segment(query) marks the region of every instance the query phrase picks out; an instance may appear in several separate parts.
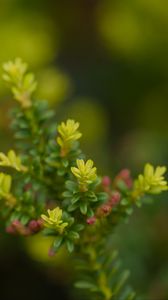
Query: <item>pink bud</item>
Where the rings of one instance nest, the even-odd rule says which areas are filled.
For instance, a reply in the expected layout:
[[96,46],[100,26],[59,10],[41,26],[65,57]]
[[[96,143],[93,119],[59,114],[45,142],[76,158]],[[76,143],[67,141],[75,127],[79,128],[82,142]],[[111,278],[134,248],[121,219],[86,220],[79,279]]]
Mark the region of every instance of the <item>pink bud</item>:
[[116,192],[113,193],[109,201],[110,205],[113,205],[111,206],[118,204],[121,198],[121,197],[120,193],[116,191]]
[[120,171],[120,172],[116,177],[116,181],[121,180],[123,180],[127,187],[130,188],[132,187],[132,183],[133,183],[130,173],[130,170],[128,169],[124,169]]
[[16,234],[16,232],[15,228],[11,225],[10,225],[6,228],[6,232],[10,234]]
[[108,204],[104,204],[101,206],[101,210],[106,214],[110,212],[111,210],[111,206]]
[[21,235],[27,236],[31,234],[30,229],[26,227],[18,220],[14,220],[11,225],[12,225],[13,229],[14,227],[15,232],[19,233]]
[[89,218],[86,220],[86,221],[88,225],[91,225],[95,223],[96,221],[96,217],[94,216]]
[[21,223],[20,221],[16,219],[16,221],[15,219],[12,223],[12,226],[16,227],[14,228],[18,228],[23,225]]
[[38,232],[41,228],[38,222],[39,221],[33,220],[31,220],[28,225],[28,228],[34,233]]
[[109,176],[104,176],[102,179],[102,184],[104,187],[108,187],[111,183],[111,180]]
[[131,188],[133,184],[133,182],[132,178],[128,178],[126,180],[125,178],[125,183],[129,189],[130,188]]
[[42,229],[44,225],[44,221],[40,218],[41,219],[37,219],[37,223],[38,223],[41,229]]
[[128,169],[124,169],[120,171],[119,176],[120,178],[125,179],[129,178],[130,176],[130,170]]

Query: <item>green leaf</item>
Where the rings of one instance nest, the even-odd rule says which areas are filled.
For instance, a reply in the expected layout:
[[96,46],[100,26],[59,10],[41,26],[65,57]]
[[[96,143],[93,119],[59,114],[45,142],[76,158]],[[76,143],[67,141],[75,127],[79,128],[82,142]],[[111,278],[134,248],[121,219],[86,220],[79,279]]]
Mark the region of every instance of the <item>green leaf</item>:
[[68,234],[68,238],[74,240],[75,239],[79,239],[79,237],[80,237],[78,233],[74,231],[70,231]]
[[30,217],[26,215],[23,215],[20,220],[23,225],[26,225],[30,219]]
[[45,112],[44,112],[38,116],[39,121],[44,121],[53,117],[54,116],[54,112],[50,110],[49,110]]
[[75,231],[79,231],[83,230],[85,226],[82,224],[78,224],[73,227],[73,228]]
[[20,219],[21,215],[21,212],[16,211],[12,213],[10,218],[11,222],[15,220],[16,220]]
[[67,189],[73,192],[77,191],[77,187],[78,187],[76,183],[72,181],[68,180],[69,181],[66,181],[65,185]]
[[28,122],[24,120],[20,120],[18,125],[20,125],[18,126],[22,129],[28,129],[29,127],[29,126]]
[[81,202],[80,205],[80,210],[82,214],[86,215],[87,211],[87,203],[85,202]]
[[123,205],[124,206],[129,204],[129,202],[127,198],[123,198],[121,201],[121,205]]
[[117,186],[120,190],[124,192],[128,191],[128,187],[127,186],[123,180],[120,180],[117,182]]
[[112,262],[114,262],[118,256],[118,251],[117,250],[113,250],[112,252],[107,255],[109,256],[106,256],[104,264],[106,268],[107,267],[110,266]]
[[63,165],[66,169],[68,167],[69,163],[67,159],[63,159],[62,162]]
[[63,176],[65,174],[65,170],[63,169],[58,169],[57,172],[58,176]]
[[133,208],[132,207],[128,207],[126,210],[126,212],[129,216],[130,215],[133,213]]
[[84,281],[79,281],[75,283],[75,287],[77,288],[84,289],[88,289],[94,291],[95,291],[99,290],[97,286],[94,284],[90,282]]
[[91,202],[97,202],[98,200],[97,196],[95,194],[95,197],[90,197],[87,199]]
[[104,192],[99,192],[101,193],[97,193],[97,197],[99,201],[103,201],[102,202],[107,200],[108,198],[108,194]]
[[68,253],[69,251],[71,254],[74,249],[74,245],[72,241],[70,240],[66,240],[66,244],[68,251]]
[[119,292],[125,283],[125,282],[129,276],[130,275],[130,271],[128,270],[127,270],[123,272],[114,289],[113,292],[115,295]]
[[43,231],[43,235],[46,236],[52,236],[56,235],[56,233],[54,229],[46,228],[44,228]]
[[136,295],[136,294],[133,290],[132,293],[131,291],[125,300],[134,300]]
[[88,208],[87,213],[88,218],[89,217],[93,217],[94,215],[94,213],[92,209],[90,208]]
[[89,185],[90,188],[93,189],[98,185],[101,183],[101,179],[102,178],[98,177],[97,178],[94,182]]
[[56,238],[53,243],[53,248],[55,252],[60,248],[63,242],[63,238],[64,237],[60,236]]
[[131,287],[127,285],[128,286],[124,287],[124,289],[120,294],[120,296],[121,300],[131,300],[135,299],[136,294],[132,289]]
[[71,199],[71,203],[73,204],[79,201],[80,197],[80,195],[76,195],[72,197],[74,198]]
[[20,130],[19,132],[15,133],[14,137],[17,139],[20,139],[25,138],[25,139],[30,137],[31,135],[30,131],[26,130]]
[[89,191],[85,193],[85,194],[89,201],[93,202],[97,202],[98,200],[96,195],[93,191]]
[[78,204],[77,203],[73,203],[75,204],[70,204],[72,205],[68,206],[68,212],[71,212],[77,209],[78,208]]
[[64,193],[63,191],[63,195],[62,193],[63,197],[68,198],[72,198],[73,194],[73,193],[69,191],[65,191]]
[[95,193],[93,191],[89,191],[85,193],[86,196],[90,198],[94,197],[93,198],[95,197]]

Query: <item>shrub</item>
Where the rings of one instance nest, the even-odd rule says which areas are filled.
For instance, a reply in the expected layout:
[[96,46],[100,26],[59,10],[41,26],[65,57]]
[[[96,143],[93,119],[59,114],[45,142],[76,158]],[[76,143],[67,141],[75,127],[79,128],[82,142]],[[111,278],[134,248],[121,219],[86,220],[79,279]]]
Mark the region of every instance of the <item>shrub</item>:
[[1,171],[0,179],[1,218],[5,221],[6,230],[9,234],[28,236],[41,232],[45,235],[53,236],[53,242],[49,250],[49,255],[54,255],[60,248],[65,246],[74,259],[78,271],[76,275],[77,279],[75,284],[77,288],[87,289],[92,295],[92,299],[108,300],[112,299],[131,300],[136,298],[136,294],[125,282],[129,274],[127,270],[123,272],[120,268],[116,250],[112,249],[108,241],[116,225],[124,220],[128,219],[136,206],[140,207],[145,200],[146,195],[155,195],[167,190],[168,186],[164,176],[166,168],[159,166],[155,169],[149,162],[145,165],[143,173],[139,175],[137,179],[133,180],[129,170],[124,169],[112,180],[108,176],[100,177],[93,161],[86,158],[80,147],[79,141],[82,136],[79,127],[79,123],[71,119],[56,125],[53,112],[48,107],[47,102],[34,99],[33,94],[36,88],[36,82],[32,73],[27,72],[27,66],[20,58],[4,64],[4,79],[9,85],[15,99],[18,103],[17,107],[12,111],[12,127],[16,141],[17,151],[11,150],[6,154],[0,152],[0,166],[14,170],[7,174]]

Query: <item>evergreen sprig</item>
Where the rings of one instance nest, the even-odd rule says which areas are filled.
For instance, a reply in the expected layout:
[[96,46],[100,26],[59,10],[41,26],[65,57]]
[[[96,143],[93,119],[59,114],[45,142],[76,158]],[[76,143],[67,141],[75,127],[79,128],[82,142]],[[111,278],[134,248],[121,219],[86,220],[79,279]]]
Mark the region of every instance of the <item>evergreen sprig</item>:
[[92,299],[101,300],[132,300],[136,297],[134,292],[126,283],[129,271],[121,271],[117,252],[109,246],[108,242],[115,226],[123,220],[128,219],[133,212],[135,206],[141,206],[143,198],[146,194],[158,194],[168,189],[167,182],[164,177],[166,167],[159,167],[155,169],[152,165],[146,164],[143,174],[140,174],[136,180],[132,180],[129,170],[123,170],[112,180],[107,176],[102,177],[97,175],[97,170],[91,159],[86,160],[80,148],[79,140],[82,135],[79,129],[79,123],[71,119],[57,125],[53,118],[54,114],[48,107],[48,102],[34,99],[33,95],[36,85],[34,74],[27,72],[27,65],[17,58],[14,62],[9,62],[4,65],[4,80],[9,84],[15,100],[19,103],[12,113],[12,127],[16,142],[16,151],[12,149],[6,154],[0,152],[0,166],[12,170],[10,174],[0,172],[0,214],[6,224],[6,231],[11,234],[29,236],[38,232],[48,235],[53,236],[53,243],[49,250],[49,255],[54,255],[64,244],[74,258],[77,271],[76,287],[88,290],[92,295]]

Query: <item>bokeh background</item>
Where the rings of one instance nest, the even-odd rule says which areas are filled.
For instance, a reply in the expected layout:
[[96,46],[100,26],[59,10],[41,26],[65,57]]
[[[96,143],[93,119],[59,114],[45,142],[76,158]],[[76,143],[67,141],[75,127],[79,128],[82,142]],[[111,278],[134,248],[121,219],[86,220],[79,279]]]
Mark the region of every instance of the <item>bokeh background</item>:
[[[168,0],[55,0],[0,0],[0,64],[16,57],[20,57],[27,62],[35,74],[38,82],[37,98],[42,99],[48,99],[50,104],[55,110],[58,122],[70,117],[80,121],[83,134],[82,147],[86,154],[94,160],[101,174],[107,174],[113,177],[119,170],[126,167],[131,169],[134,176],[141,171],[144,163],[149,162],[156,164],[168,164],[168,100]],[[70,288],[73,278],[73,264],[64,252],[59,254],[55,259],[47,258],[47,247],[50,241],[39,236],[27,239],[13,238],[9,237],[0,230],[0,297],[5,300],[12,299],[47,299],[78,300],[85,299],[81,293],[75,292]],[[136,211],[129,224],[122,224],[117,230],[113,238],[114,247],[118,247],[125,268],[130,268],[132,273],[130,281],[136,290],[142,295],[144,300],[168,300],[168,195],[155,198],[153,205],[147,205]],[[0,82],[0,130],[1,152],[14,145],[9,126],[8,110],[14,105],[4,83]]]

